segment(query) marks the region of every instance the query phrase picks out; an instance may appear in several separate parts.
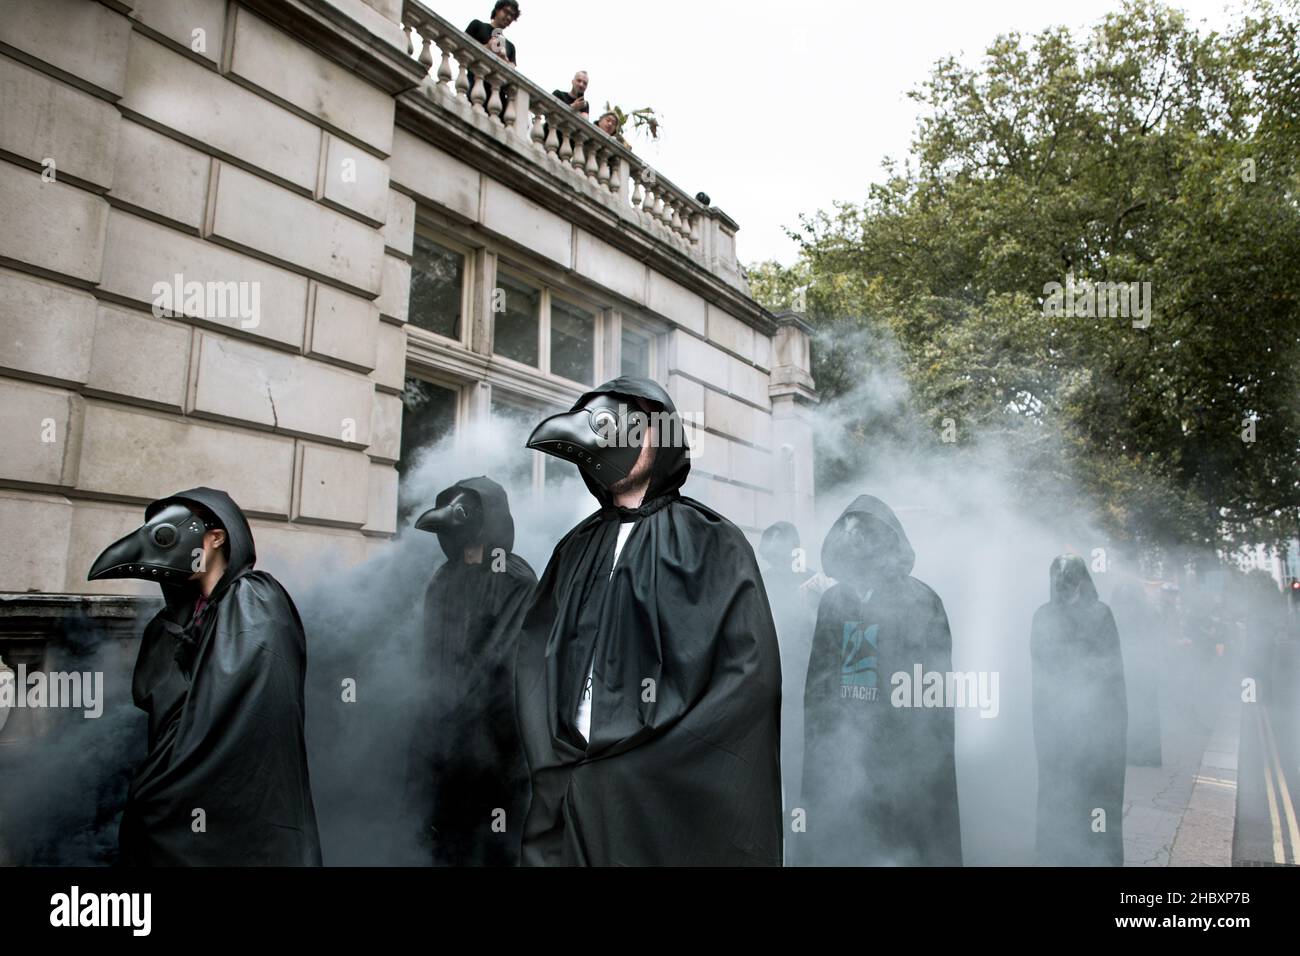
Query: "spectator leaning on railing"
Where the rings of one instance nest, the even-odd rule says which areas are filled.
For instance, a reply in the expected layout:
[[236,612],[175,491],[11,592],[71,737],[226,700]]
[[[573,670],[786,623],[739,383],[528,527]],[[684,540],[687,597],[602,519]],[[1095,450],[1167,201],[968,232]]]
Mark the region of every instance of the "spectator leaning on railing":
[[575,111],[585,116],[589,116],[589,105],[585,97],[585,93],[589,82],[587,71],[579,70],[575,74],[572,80],[570,93],[558,89],[553,91],[554,96],[571,107]]
[[465,30],[468,35],[486,46],[494,53],[517,65],[516,48],[512,42],[504,38],[503,31],[520,18],[520,8],[516,0],[497,0],[493,8],[489,23],[474,19]]

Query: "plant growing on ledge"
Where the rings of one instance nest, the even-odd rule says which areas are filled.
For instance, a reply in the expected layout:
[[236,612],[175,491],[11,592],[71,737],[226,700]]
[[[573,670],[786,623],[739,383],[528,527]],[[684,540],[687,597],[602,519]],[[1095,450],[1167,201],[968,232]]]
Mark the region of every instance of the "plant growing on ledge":
[[617,105],[613,105],[606,101],[604,115],[612,115],[615,120],[615,129],[609,134],[625,142],[623,134],[625,128],[630,120],[634,133],[647,133],[651,140],[657,140],[661,119],[653,108],[647,107],[627,112]]

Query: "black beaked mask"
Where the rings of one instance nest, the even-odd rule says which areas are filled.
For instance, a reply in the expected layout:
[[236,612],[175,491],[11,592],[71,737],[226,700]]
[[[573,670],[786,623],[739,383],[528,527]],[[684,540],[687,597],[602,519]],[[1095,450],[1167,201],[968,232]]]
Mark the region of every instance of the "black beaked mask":
[[90,570],[87,580],[134,578],[170,584],[185,583],[195,573],[202,570],[203,542],[205,532],[217,526],[209,526],[183,503],[175,502],[163,507],[136,530],[113,543],[100,554]]
[[436,506],[420,515],[414,526],[419,530],[437,534],[441,545],[448,558],[459,558],[467,547],[477,543],[483,529],[483,510],[480,496],[473,491],[454,487],[439,494]]
[[527,447],[577,464],[589,477],[606,490],[631,474],[641,453],[645,435],[651,424],[650,415],[625,398],[603,393],[594,395],[578,409],[545,418],[534,430],[526,443]]

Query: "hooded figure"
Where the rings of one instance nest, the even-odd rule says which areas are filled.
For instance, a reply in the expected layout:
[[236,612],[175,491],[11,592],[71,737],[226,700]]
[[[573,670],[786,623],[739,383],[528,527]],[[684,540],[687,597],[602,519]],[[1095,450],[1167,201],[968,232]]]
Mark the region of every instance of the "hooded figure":
[[423,824],[423,835],[435,865],[516,865],[527,799],[527,772],[514,718],[514,661],[519,624],[536,575],[526,561],[513,553],[514,526],[505,489],[487,477],[467,478],[438,493],[434,507],[417,518],[415,528],[437,534],[447,559],[433,575],[424,600],[425,684],[429,689],[428,706],[413,753],[409,797]]
[[1038,762],[1037,855],[1040,865],[1123,865],[1122,831],[1127,717],[1124,671],[1116,626],[1109,608],[1101,602],[1083,560],[1075,554],[1056,557],[1051,566],[1051,601],[1035,611],[1031,635],[1032,691],[1035,742]]
[[1159,676],[1163,649],[1158,614],[1147,599],[1140,584],[1125,580],[1113,591],[1111,604],[1122,648],[1124,677],[1127,693],[1127,763],[1137,766],[1161,766],[1162,760]]
[[799,865],[962,865],[962,854],[954,749],[954,712],[941,700],[913,707],[915,690],[892,679],[897,674],[912,682],[917,672],[946,674],[951,671],[951,637],[943,603],[931,589],[910,575],[916,556],[893,510],[878,499],[864,494],[847,507],[826,536],[821,555],[824,572],[838,582],[821,597],[805,687],[805,748],[802,803],[808,818],[795,855]]
[[763,577],[779,639],[783,681],[781,724],[783,789],[787,809],[794,806],[800,793],[804,743],[802,682],[806,674],[819,594],[809,585],[815,575],[806,566],[797,528],[790,522],[780,521],[768,526],[760,539],[759,554],[764,564]]
[[104,550],[91,569],[88,579],[141,578],[159,582],[166,604],[145,628],[133,678],[133,701],[148,714],[148,752],[131,783],[119,835],[122,862],[131,865],[320,865],[321,854],[309,779],[304,730],[305,637],[297,609],[288,593],[270,574],[255,569],[254,541],[245,516],[228,494],[208,488],[195,488],[149,504],[144,525]]
[[781,865],[782,842],[779,748],[780,662],[775,630],[754,553],[741,531],[719,514],[678,492],[691,467],[681,421],[667,392],[650,380],[622,377],[583,395],[571,411],[542,421],[528,445],[579,463],[582,477],[602,507],[567,534],[555,548],[524,620],[517,665],[518,717],[532,775],[532,796],[524,832],[523,863],[530,865]]

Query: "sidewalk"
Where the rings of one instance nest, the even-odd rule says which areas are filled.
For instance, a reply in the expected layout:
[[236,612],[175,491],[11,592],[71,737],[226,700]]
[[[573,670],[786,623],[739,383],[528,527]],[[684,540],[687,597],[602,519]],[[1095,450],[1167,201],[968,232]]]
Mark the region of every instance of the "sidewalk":
[[1164,762],[1162,767],[1128,767],[1126,777],[1124,825],[1126,866],[1231,866],[1237,783],[1237,760],[1241,704],[1230,697],[1219,707],[1209,731],[1169,713],[1162,713]]

